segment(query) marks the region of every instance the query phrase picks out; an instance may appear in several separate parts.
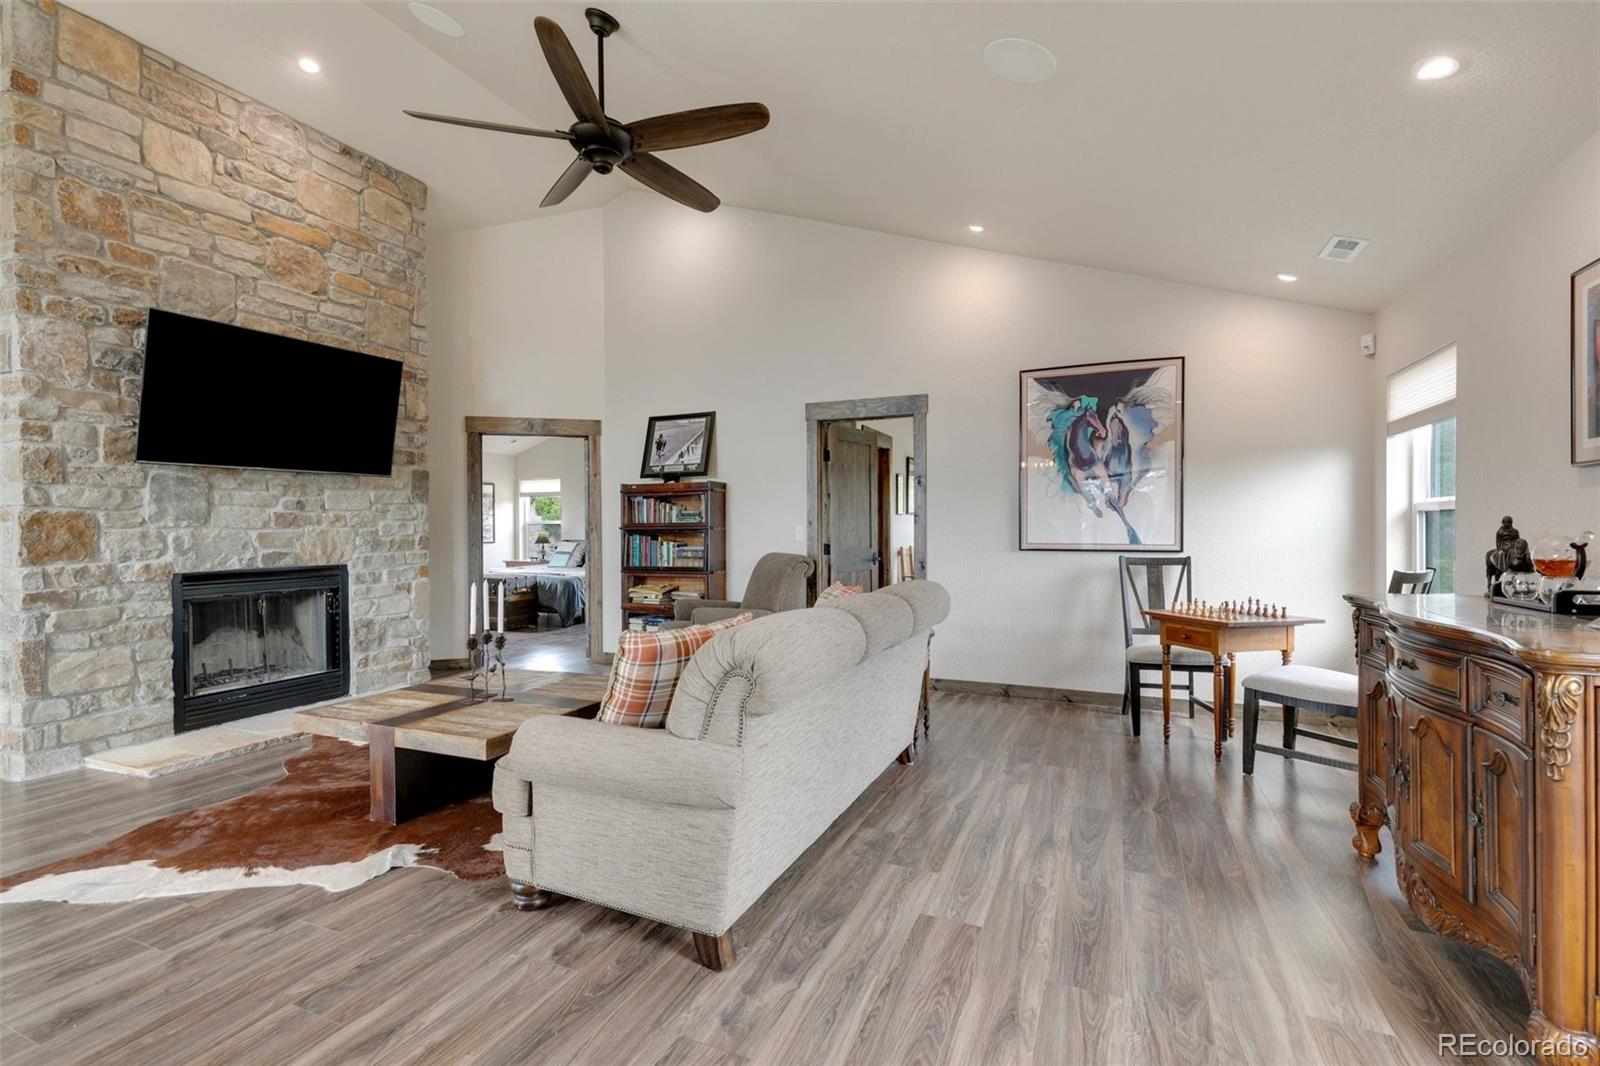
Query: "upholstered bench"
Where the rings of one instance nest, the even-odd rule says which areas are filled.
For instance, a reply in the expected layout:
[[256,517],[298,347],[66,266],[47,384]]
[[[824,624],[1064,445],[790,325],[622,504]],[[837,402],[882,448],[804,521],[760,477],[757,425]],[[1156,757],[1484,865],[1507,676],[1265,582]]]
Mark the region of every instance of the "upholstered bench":
[[[1289,759],[1298,759],[1351,770],[1358,769],[1355,763],[1296,750],[1296,738],[1305,737],[1352,749],[1357,747],[1356,741],[1298,728],[1298,710],[1305,709],[1353,719],[1357,715],[1358,681],[1355,675],[1315,667],[1290,664],[1265,670],[1245,677],[1243,773],[1252,775],[1256,749],[1279,754]],[[1256,743],[1261,700],[1280,704],[1283,709],[1284,739],[1282,748]]]

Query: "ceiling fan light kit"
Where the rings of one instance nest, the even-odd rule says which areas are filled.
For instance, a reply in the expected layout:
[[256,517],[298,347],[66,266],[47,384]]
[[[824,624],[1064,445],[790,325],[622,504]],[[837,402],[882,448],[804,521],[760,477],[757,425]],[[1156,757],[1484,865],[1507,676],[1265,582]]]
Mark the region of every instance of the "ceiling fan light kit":
[[540,207],[556,206],[570,196],[591,173],[608,174],[618,167],[643,186],[704,213],[715,209],[721,201],[709,190],[651,153],[715,142],[755,132],[767,126],[770,116],[767,107],[755,102],[705,107],[622,123],[606,114],[604,41],[620,29],[617,19],[595,7],[584,12],[597,41],[597,85],[591,83],[565,32],[553,21],[542,16],[535,18],[535,32],[550,69],[576,120],[565,132],[406,110],[407,115],[424,120],[512,134],[570,141],[578,155],[545,195]]

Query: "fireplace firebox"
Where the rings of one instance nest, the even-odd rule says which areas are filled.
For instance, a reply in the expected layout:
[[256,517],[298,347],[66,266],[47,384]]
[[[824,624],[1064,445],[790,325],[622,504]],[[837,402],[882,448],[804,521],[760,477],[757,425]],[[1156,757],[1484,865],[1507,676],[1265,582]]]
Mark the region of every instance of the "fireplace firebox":
[[349,693],[350,661],[346,624],[349,581],[346,567],[328,566],[177,574],[173,578],[174,730],[182,732],[284,708],[306,705]]

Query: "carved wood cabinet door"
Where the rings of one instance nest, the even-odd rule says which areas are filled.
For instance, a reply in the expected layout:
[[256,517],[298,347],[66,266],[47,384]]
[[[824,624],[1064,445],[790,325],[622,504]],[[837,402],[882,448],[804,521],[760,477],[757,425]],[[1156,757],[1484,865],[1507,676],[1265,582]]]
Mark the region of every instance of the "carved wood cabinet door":
[[1472,901],[1471,827],[1468,821],[1472,775],[1468,759],[1468,728],[1464,723],[1436,712],[1400,694],[1393,693],[1400,712],[1402,758],[1400,811],[1401,815],[1400,845],[1415,866],[1426,869],[1438,884],[1453,891],[1461,900]]
[[1387,688],[1382,671],[1363,665],[1359,674],[1362,705],[1358,719],[1359,736],[1358,756],[1364,787],[1362,796],[1392,797],[1390,776],[1395,763],[1395,753],[1392,748],[1392,730],[1388,708]]
[[1532,809],[1532,764],[1529,756],[1490,732],[1473,729],[1474,808],[1472,821],[1476,836],[1478,899],[1484,910],[1513,936],[1512,945],[1521,952],[1530,923],[1533,894],[1531,881]]

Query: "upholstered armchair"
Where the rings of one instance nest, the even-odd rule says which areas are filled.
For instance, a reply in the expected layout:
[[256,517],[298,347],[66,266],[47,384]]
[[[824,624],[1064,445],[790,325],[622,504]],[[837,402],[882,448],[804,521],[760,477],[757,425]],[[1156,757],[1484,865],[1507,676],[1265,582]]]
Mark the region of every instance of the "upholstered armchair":
[[807,604],[808,582],[816,564],[808,556],[784,553],[768,553],[757,562],[747,585],[743,599],[739,601],[695,599],[681,601],[674,603],[675,621],[670,624],[708,623],[746,612],[758,616],[805,608]]

